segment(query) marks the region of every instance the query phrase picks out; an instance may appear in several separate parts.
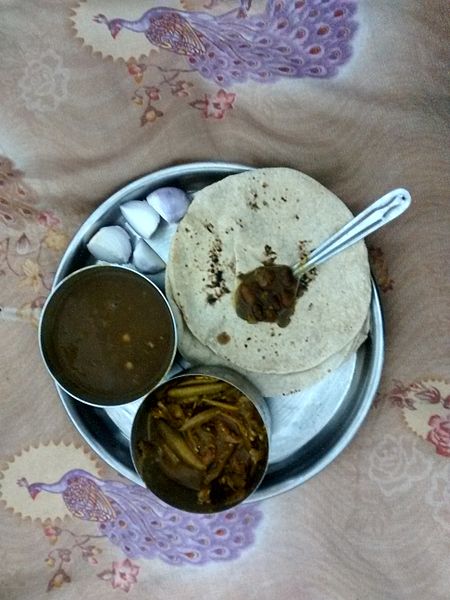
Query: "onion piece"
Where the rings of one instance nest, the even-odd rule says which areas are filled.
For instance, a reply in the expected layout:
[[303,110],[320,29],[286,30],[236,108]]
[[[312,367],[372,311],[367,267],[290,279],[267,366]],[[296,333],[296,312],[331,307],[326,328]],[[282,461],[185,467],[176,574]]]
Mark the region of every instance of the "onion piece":
[[147,202],[140,200],[131,200],[121,205],[120,209],[124,218],[137,234],[145,238],[149,238],[154,233],[158,226],[160,220],[160,216]]
[[139,239],[136,244],[133,254],[133,264],[140,272],[154,274],[160,272],[165,269],[165,263],[159,256],[143,239]]
[[175,223],[181,220],[188,208],[189,204],[186,193],[180,189],[173,187],[164,187],[155,190],[147,196],[147,201],[152,208],[159,213],[162,218],[169,223]]
[[90,240],[87,245],[88,250],[96,259],[110,263],[114,263],[121,264],[125,263],[129,260],[132,250],[130,238],[127,232],[121,226],[107,226],[99,229]]

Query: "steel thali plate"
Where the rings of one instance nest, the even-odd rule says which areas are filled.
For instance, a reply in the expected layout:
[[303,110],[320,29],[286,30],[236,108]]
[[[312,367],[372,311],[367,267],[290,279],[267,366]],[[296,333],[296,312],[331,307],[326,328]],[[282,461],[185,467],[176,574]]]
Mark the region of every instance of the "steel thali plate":
[[[370,332],[367,340],[343,365],[316,384],[292,395],[268,399],[272,422],[271,450],[268,471],[260,486],[247,502],[261,500],[289,490],[303,483],[326,467],[349,444],[367,415],[380,381],[384,354],[383,319],[377,290],[374,282],[370,311]],[[244,165],[214,162],[179,165],[153,172],[125,186],[100,205],[85,221],[69,244],[55,275],[54,287],[69,273],[94,262],[86,247],[87,242],[101,226],[124,223],[119,206],[129,200],[144,199],[151,191],[164,186],[174,186],[185,190],[190,196],[200,189],[229,175],[250,169]],[[104,408],[92,407],[76,400],[56,385],[63,405],[76,428],[95,452],[120,474],[139,484],[143,484],[132,463],[129,445],[132,420],[141,400],[126,405]],[[151,246],[166,261],[171,238],[177,226],[161,224],[151,239]],[[179,356],[171,374],[188,365]],[[164,274],[149,277],[163,289]]]

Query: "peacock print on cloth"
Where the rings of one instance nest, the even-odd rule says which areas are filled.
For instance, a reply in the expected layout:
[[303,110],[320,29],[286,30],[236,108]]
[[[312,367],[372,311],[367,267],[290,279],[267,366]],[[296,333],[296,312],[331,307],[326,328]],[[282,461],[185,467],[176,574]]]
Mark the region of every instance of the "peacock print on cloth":
[[160,4],[141,0],[126,4],[113,0],[81,0],[72,13],[71,20],[75,36],[96,56],[116,60],[121,69],[124,62],[132,82],[138,84],[131,96],[131,101],[141,109],[141,126],[152,125],[168,112],[168,105],[175,103],[189,111],[193,109],[203,118],[218,121],[222,120],[236,108],[238,95],[261,93],[255,85],[265,84],[264,89],[279,82],[306,80],[324,80],[338,76],[352,57],[358,24],[356,19],[357,2],[350,0],[202,0],[168,0]]
[[339,66],[345,63],[351,54],[350,42],[356,29],[356,23],[353,17],[356,7],[354,2],[345,0],[268,0],[265,10],[257,14],[247,14],[252,0],[241,0],[239,8],[219,15],[213,15],[206,12],[189,12],[161,7],[151,8],[135,21],[119,17],[109,19],[103,14],[96,15],[93,21],[106,25],[115,40],[123,28],[147,37],[149,44],[174,53],[186,56],[187,65],[204,77],[213,80],[219,85],[230,86],[250,79],[261,83],[274,82],[281,77],[330,77],[336,74]]
[[71,515],[79,519],[97,522],[99,534],[105,536],[130,559],[159,557],[169,564],[201,564],[211,561],[237,558],[243,549],[254,542],[254,530],[263,515],[254,505],[247,505],[219,513],[206,515],[193,514],[174,509],[159,500],[148,490],[138,485],[119,481],[101,479],[82,469],[72,469],[64,474],[58,481],[50,483],[36,482],[29,484],[25,477],[21,477],[16,483],[21,487],[25,487],[33,500],[42,492],[60,494]]

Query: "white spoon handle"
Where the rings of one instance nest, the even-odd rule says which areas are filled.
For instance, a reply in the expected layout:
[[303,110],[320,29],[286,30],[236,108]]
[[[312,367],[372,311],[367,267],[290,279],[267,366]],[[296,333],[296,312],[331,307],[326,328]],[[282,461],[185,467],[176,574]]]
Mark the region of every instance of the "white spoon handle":
[[316,266],[324,262],[399,216],[410,206],[411,200],[410,193],[405,189],[399,188],[388,193],[370,205],[332,236],[310,253],[308,261],[302,265],[299,261],[292,268],[295,276],[299,277]]

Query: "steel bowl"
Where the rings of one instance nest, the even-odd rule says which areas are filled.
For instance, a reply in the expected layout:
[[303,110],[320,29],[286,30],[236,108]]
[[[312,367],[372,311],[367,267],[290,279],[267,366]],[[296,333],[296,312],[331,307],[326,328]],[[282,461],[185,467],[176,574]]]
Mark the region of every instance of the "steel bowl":
[[[73,398],[91,406],[101,407],[128,404],[144,397],[169,374],[176,354],[177,346],[177,336],[175,320],[171,309],[165,297],[159,288],[149,279],[144,275],[136,271],[120,265],[91,265],[75,271],[62,280],[53,290],[47,299],[41,313],[39,325],[39,342],[41,355],[48,371],[56,383],[68,394]],[[75,284],[82,284],[84,279],[95,277],[97,272],[105,271],[106,269],[115,271],[119,270],[124,271],[136,278],[140,278],[151,291],[154,297],[168,316],[172,328],[170,332],[170,343],[167,347],[166,352],[161,354],[161,361],[159,365],[159,371],[149,370],[142,385],[130,386],[129,390],[119,394],[113,390],[92,391],[89,387],[89,382],[80,382],[80,377],[76,378],[64,367],[60,358],[60,350],[55,343],[55,329],[62,303],[70,294]],[[80,314],[81,320],[84,315]]]
[[[131,435],[131,452],[134,465],[143,482],[155,495],[168,504],[178,509],[190,512],[201,513],[214,513],[228,509],[247,500],[256,490],[265,476],[268,466],[271,423],[269,409],[264,399],[255,387],[239,374],[227,368],[221,367],[199,366],[185,371],[157,386],[144,400],[140,406],[134,418]],[[245,492],[245,496],[238,499],[224,499],[205,504],[198,501],[197,492],[175,481],[159,468],[157,460],[151,462],[151,470],[144,466],[139,444],[152,442],[153,438],[148,426],[148,417],[150,409],[157,404],[157,392],[166,386],[175,383],[193,375],[208,376],[219,382],[223,382],[233,387],[243,394],[251,403],[256,410],[260,418],[260,423],[265,433],[266,452],[256,471],[250,480]],[[155,443],[153,452],[157,453],[158,447]]]

